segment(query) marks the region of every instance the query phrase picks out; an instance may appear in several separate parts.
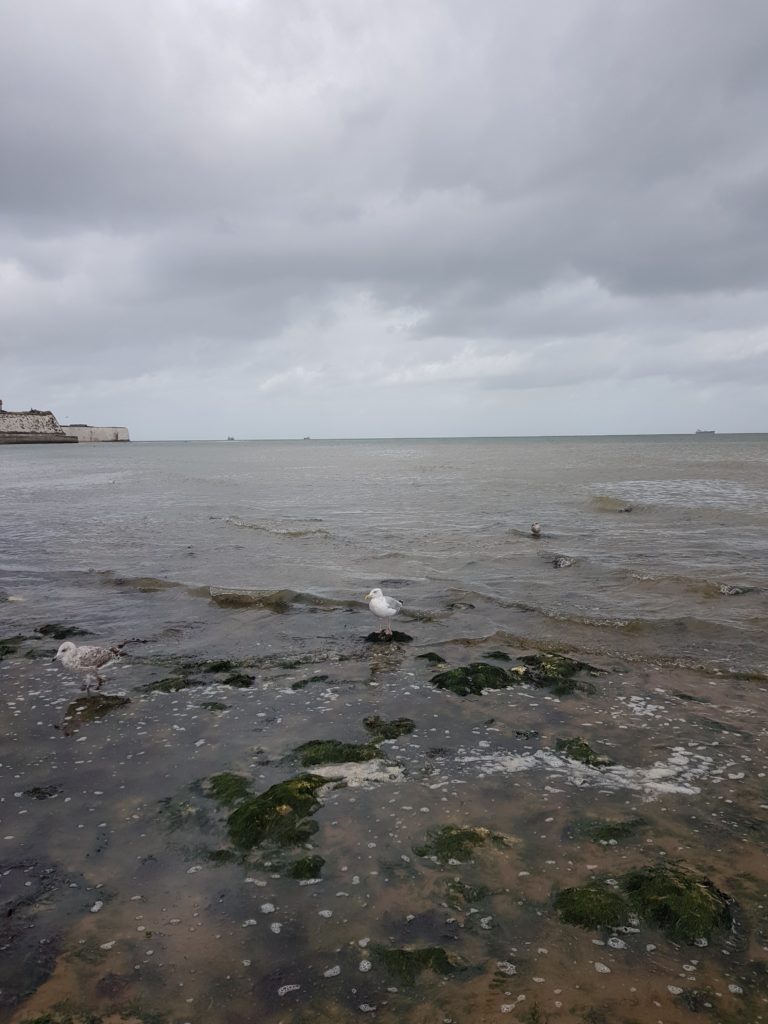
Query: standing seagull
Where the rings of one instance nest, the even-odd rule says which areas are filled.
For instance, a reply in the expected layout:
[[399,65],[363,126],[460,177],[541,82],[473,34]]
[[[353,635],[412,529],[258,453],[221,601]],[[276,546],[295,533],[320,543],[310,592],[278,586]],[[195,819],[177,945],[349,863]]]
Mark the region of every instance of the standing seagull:
[[369,601],[369,608],[374,615],[385,620],[385,623],[383,632],[387,635],[392,636],[392,631],[390,620],[403,608],[402,602],[392,597],[383,595],[382,589],[375,588],[365,595],[364,600]]
[[130,641],[126,641],[111,648],[105,648],[93,646],[82,646],[78,647],[69,640],[61,644],[53,660],[60,660],[65,667],[84,675],[85,679],[81,689],[90,690],[90,685],[89,681],[93,676],[97,682],[96,688],[100,689],[103,683],[99,670],[105,668],[121,656],[123,647]]

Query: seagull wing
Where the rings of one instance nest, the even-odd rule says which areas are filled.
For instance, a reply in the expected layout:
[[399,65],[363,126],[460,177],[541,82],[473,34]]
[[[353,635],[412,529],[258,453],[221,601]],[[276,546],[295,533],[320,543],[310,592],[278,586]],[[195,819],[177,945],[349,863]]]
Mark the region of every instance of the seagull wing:
[[113,659],[116,656],[108,649],[96,647],[80,647],[77,652],[77,660],[80,667],[85,668],[97,668],[102,666]]
[[399,612],[403,606],[402,602],[392,597],[386,596],[382,599],[387,608],[395,612]]

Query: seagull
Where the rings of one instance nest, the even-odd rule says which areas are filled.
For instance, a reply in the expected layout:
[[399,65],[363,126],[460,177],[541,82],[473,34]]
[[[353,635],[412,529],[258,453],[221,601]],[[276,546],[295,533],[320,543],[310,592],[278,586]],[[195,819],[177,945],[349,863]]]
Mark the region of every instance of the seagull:
[[67,668],[80,673],[86,677],[81,689],[90,690],[89,680],[94,676],[97,682],[96,688],[100,689],[103,683],[99,670],[105,668],[118,659],[122,654],[122,649],[129,640],[110,648],[106,648],[94,646],[82,646],[78,647],[69,640],[60,645],[56,655],[52,660],[61,662]]
[[364,596],[364,600],[369,601],[369,608],[374,615],[385,620],[385,623],[383,632],[391,637],[392,633],[391,623],[388,621],[393,617],[402,609],[403,603],[393,597],[385,596],[380,588],[374,588],[369,593]]
[[532,523],[530,531],[533,537],[538,538],[541,536],[541,524],[537,521]]

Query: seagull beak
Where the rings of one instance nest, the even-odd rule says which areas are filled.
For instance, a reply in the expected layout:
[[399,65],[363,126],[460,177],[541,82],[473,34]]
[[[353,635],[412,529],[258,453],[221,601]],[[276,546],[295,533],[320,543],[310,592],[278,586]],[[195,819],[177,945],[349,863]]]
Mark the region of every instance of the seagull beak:
[[371,596],[370,593],[370,592],[363,596],[363,600],[369,600]]

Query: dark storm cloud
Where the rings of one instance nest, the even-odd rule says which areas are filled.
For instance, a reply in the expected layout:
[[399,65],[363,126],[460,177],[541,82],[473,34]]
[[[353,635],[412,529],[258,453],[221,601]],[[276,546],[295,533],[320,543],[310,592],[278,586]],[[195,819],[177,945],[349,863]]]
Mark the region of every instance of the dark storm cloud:
[[[380,391],[427,386],[424,401],[434,401],[435,386],[516,390],[595,380],[752,381],[765,367],[768,306],[768,141],[761,127],[768,101],[768,7],[758,0],[723,4],[709,0],[530,3],[396,2],[383,8],[343,0],[322,4],[167,0],[100,3],[95,0],[0,0],[0,333],[7,378],[16,390],[50,373],[75,384],[85,373],[118,390],[124,380],[140,395],[148,376],[176,371],[182,389],[213,367],[224,391],[247,374],[257,390],[300,390],[303,403],[366,381]],[[350,411],[349,433],[362,429]]]

